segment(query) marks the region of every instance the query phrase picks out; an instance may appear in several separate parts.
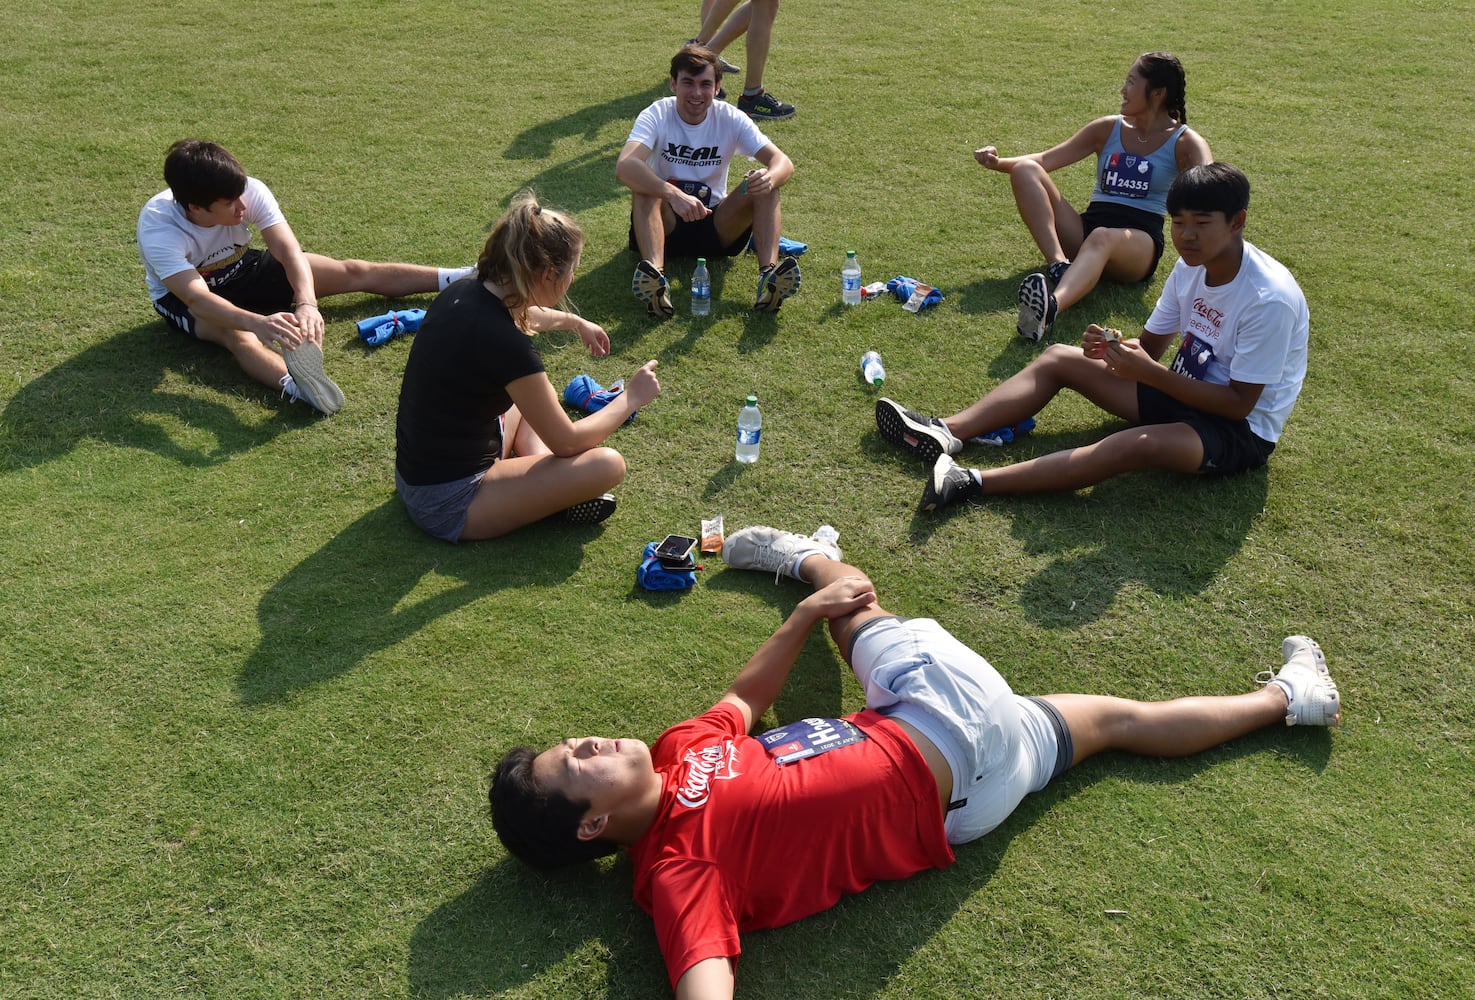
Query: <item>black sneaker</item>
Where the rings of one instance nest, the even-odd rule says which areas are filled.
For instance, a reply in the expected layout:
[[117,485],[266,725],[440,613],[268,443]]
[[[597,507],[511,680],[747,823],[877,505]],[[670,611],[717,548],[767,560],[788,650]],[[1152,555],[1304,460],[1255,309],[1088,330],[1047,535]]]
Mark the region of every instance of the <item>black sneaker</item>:
[[1052,287],[1057,287],[1063,278],[1072,261],[1067,260],[1065,261],[1059,261],[1048,264],[1046,268],[1046,274]]
[[926,483],[919,508],[926,512],[934,511],[940,507],[981,496],[984,491],[970,471],[956,464],[950,456],[944,455],[938,458]]
[[1049,291],[1044,273],[1037,272],[1026,276],[1019,287],[1017,295],[1019,305],[1017,328],[1019,335],[1028,341],[1037,342],[1048,334],[1054,323],[1058,309],[1053,293]]
[[617,504],[613,494],[606,493],[598,497],[575,504],[554,516],[558,520],[568,524],[583,525],[597,524],[605,520],[615,512]]
[[783,302],[798,291],[801,283],[801,276],[798,263],[793,256],[787,256],[775,266],[760,272],[754,307],[755,311],[777,313]]
[[922,415],[906,409],[891,399],[882,397],[875,405],[875,418],[879,432],[885,440],[906,450],[928,462],[935,463],[940,456],[957,454],[962,449],[962,441],[953,435],[944,422],[937,418]]
[[754,120],[782,120],[794,117],[796,110],[794,106],[783,102],[765,90],[754,96],[742,95],[738,99],[737,108]]
[[636,298],[646,305],[648,315],[657,318],[669,318],[674,315],[674,308],[669,297],[669,282],[665,275],[650,262],[642,259],[637,265],[632,280],[632,292]]

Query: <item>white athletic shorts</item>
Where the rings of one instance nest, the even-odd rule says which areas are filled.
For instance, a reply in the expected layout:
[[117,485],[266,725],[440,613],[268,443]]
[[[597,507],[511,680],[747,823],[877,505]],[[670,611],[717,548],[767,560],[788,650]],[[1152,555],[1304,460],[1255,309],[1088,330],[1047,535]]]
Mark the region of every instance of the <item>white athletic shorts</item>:
[[1074,751],[1060,712],[1043,700],[1015,695],[1005,680],[982,656],[963,644],[933,620],[886,617],[865,621],[852,637],[849,661],[865,692],[867,707],[912,725],[937,746],[953,771],[954,783],[945,819],[947,841],[958,845],[979,838],[1001,824],[1027,794],[1043,789],[1051,779],[1068,768]]

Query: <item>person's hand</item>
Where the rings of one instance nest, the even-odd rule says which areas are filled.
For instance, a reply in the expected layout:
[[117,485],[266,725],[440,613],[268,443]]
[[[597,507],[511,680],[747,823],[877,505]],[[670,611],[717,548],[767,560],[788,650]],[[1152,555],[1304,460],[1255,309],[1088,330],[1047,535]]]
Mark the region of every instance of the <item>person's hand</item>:
[[810,595],[800,605],[818,617],[831,619],[847,615],[876,603],[876,596],[873,583],[864,575],[844,576]]
[[996,148],[990,145],[975,150],[973,155],[976,161],[985,168],[997,170],[1000,157]]
[[660,385],[654,373],[659,361],[650,360],[626,380],[623,395],[628,402],[632,410],[641,407],[655,399],[660,394]]
[[745,176],[744,189],[748,195],[757,195],[766,193],[773,190],[771,175],[765,167],[749,171]]
[[1142,347],[1139,339],[1132,339],[1115,342],[1108,342],[1105,349],[1104,359],[1110,373],[1125,380],[1142,381],[1142,377],[1160,365]]
[[317,303],[302,303],[294,307],[294,315],[297,321],[299,330],[304,340],[310,340],[322,344],[325,324]]
[[610,340],[605,330],[597,324],[581,318],[578,332],[581,339],[588,349],[593,358],[602,358],[608,356],[610,349]]
[[665,194],[675,214],[684,221],[689,222],[699,221],[711,213],[710,208],[700,199],[688,194],[675,185],[668,184]]
[[298,347],[304,340],[297,317],[293,313],[283,311],[261,317],[254,332],[262,343],[268,346],[275,345],[284,350]]
[[1108,344],[1105,334],[1105,328],[1095,323],[1088,325],[1082,336],[1082,347],[1085,357],[1096,360],[1104,359]]

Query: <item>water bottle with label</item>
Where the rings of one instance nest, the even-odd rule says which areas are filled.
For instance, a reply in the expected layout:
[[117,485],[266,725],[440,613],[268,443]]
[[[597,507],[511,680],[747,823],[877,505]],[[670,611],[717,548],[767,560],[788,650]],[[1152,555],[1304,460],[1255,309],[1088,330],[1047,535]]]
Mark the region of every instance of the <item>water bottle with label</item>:
[[707,267],[706,258],[698,258],[691,282],[691,311],[694,316],[709,315],[711,290],[709,273]]
[[862,299],[861,292],[862,284],[861,271],[854,250],[846,250],[846,258],[841,270],[842,286],[842,301],[847,305],[855,305],[860,303]]
[[762,419],[756,395],[749,395],[746,399],[746,404],[740,411],[737,427],[735,459],[739,462],[747,464],[755,463],[759,456]]
[[864,378],[868,382],[876,386],[881,386],[884,382],[885,372],[880,355],[875,351],[867,351],[862,357],[860,362]]

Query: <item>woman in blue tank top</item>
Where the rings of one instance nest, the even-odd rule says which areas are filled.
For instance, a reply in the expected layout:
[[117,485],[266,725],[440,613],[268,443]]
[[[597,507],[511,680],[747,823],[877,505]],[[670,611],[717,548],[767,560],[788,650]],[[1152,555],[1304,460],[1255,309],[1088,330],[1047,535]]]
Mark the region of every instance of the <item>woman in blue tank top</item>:
[[[1207,141],[1186,126],[1185,74],[1179,59],[1167,52],[1142,54],[1133,64],[1121,89],[1121,113],[1092,120],[1067,141],[1042,152],[1004,158],[992,145],[976,150],[973,156],[982,166],[1009,174],[1017,209],[1046,259],[1046,270],[1028,275],[1019,286],[1018,334],[1036,342],[1048,333],[1058,312],[1085,297],[1102,278],[1125,285],[1152,277],[1164,248],[1163,225],[1167,190],[1180,170],[1213,161]],[[1097,157],[1096,180],[1088,210],[1080,214],[1066,201],[1050,174],[1093,154]]]

